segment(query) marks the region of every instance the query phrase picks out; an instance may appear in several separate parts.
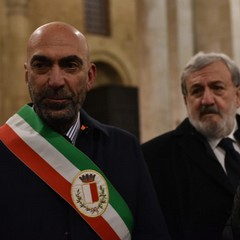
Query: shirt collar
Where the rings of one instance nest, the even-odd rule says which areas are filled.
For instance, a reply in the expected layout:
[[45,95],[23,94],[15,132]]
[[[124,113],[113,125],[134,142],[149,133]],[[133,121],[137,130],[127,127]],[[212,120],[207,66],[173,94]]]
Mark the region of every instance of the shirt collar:
[[[78,112],[77,119],[75,122],[70,128],[65,135],[70,139],[73,145],[75,145],[76,140],[77,138],[78,132],[80,128],[80,112]],[[32,105],[32,109],[34,110],[34,105]]]
[[[238,129],[237,124],[235,119],[234,127],[231,133],[227,136],[224,136],[229,138],[231,139],[235,142],[236,142],[236,138],[234,137],[234,133],[237,129],[237,127]],[[208,139],[208,141],[212,148],[216,148],[221,140],[222,139]]]
[[71,141],[74,146],[75,144],[79,130],[80,126],[80,113],[78,112],[77,120],[75,122],[70,128],[67,132],[66,135]]

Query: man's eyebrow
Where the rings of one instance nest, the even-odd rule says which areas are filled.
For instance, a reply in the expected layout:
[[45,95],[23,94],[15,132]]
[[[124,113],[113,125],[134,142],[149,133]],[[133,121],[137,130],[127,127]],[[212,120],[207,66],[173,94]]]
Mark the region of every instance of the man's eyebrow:
[[81,65],[85,64],[84,63],[82,59],[75,55],[69,55],[71,56],[67,56],[60,59],[60,62],[77,62]]
[[30,62],[31,64],[35,61],[43,61],[41,62],[45,61],[49,61],[51,60],[47,57],[43,55],[34,55],[31,60]]
[[[67,56],[60,59],[59,62],[70,62],[72,61],[77,62],[81,65],[85,64],[84,63],[82,59],[75,55],[69,55],[71,56]],[[51,62],[51,59],[43,55],[34,55],[31,60],[30,62],[31,64],[35,61],[47,62]]]

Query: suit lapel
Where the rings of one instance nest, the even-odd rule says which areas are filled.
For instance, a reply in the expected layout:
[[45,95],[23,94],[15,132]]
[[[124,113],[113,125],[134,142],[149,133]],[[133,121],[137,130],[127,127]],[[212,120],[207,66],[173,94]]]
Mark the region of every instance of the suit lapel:
[[180,143],[181,147],[185,153],[185,154],[190,156],[188,157],[197,164],[202,170],[203,171],[208,174],[208,176],[215,180],[215,181],[221,185],[226,189],[232,193],[234,193],[234,190],[222,167],[218,161],[214,153],[209,145],[206,141],[202,141],[202,139],[194,134],[194,136],[192,135],[187,135]]

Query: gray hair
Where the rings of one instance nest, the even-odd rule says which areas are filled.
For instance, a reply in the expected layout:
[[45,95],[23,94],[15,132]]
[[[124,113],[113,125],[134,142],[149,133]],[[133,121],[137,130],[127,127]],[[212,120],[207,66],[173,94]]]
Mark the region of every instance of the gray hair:
[[222,61],[226,65],[230,72],[232,76],[232,79],[233,83],[236,87],[240,86],[240,71],[236,63],[226,55],[222,53],[216,53],[212,52],[208,53],[200,52],[198,53],[192,57],[185,67],[183,72],[181,76],[181,87],[182,93],[185,97],[187,95],[186,80],[188,76],[192,73],[202,69],[203,68],[215,62]]

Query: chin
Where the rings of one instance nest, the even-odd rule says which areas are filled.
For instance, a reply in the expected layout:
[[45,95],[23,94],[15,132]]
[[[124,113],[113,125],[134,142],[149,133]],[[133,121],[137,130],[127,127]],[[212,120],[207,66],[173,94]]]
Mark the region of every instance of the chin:
[[200,121],[219,121],[221,117],[220,116],[219,114],[206,114],[200,117]]
[[73,114],[69,114],[68,110],[67,112],[65,111],[59,111],[51,113],[51,119],[55,120],[56,121],[69,121],[67,120],[72,119],[76,116],[74,115],[73,117]]
[[48,122],[66,122],[71,121],[74,117],[75,119],[75,113],[74,115],[73,111],[69,111],[68,109],[63,109],[61,110],[46,110],[44,111],[40,114],[42,118]]

